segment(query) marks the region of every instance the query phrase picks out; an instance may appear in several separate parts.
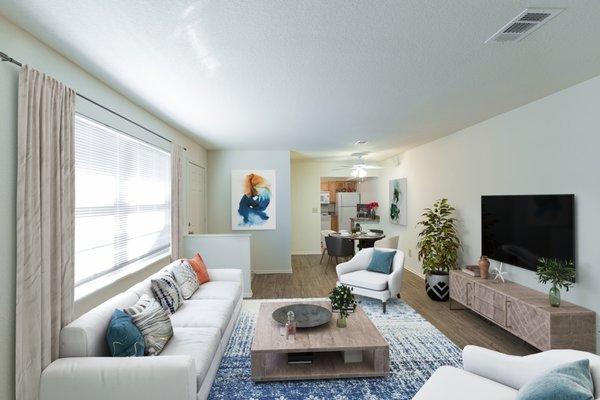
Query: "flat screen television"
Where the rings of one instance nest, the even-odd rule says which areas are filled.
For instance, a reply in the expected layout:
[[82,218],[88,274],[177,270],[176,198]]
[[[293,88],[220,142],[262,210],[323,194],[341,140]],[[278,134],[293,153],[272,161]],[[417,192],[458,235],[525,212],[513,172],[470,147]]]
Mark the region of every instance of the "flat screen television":
[[565,261],[575,261],[574,194],[565,195],[507,195],[481,196],[482,246],[482,253],[491,259],[535,271],[540,258],[553,258]]

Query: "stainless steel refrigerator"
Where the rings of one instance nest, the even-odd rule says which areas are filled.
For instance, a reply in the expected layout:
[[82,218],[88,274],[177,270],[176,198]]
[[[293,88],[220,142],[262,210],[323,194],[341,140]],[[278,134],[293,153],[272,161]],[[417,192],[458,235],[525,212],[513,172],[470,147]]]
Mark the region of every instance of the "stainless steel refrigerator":
[[350,218],[355,218],[357,214],[357,206],[360,202],[360,192],[338,192],[336,196],[336,213],[338,217],[338,230],[350,230],[351,226]]

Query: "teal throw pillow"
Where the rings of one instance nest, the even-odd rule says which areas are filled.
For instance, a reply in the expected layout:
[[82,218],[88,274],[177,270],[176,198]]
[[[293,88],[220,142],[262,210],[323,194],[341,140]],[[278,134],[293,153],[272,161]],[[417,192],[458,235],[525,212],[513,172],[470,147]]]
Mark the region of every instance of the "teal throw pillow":
[[119,357],[144,356],[144,339],[140,331],[133,322],[131,316],[120,309],[116,309],[113,314],[109,323],[106,336],[107,343],[109,347],[112,357]]
[[593,383],[590,371],[588,359],[585,359],[561,365],[540,376],[533,379],[522,387],[518,392],[517,400],[594,400],[593,393]]
[[377,273],[389,274],[391,271],[393,259],[397,251],[385,251],[374,248],[373,251],[373,255],[369,264],[366,271],[379,272]]

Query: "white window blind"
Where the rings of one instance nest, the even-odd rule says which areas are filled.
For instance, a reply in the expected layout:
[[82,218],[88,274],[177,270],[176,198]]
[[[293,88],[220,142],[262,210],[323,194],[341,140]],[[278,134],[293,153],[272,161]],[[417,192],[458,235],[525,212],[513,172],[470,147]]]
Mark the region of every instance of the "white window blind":
[[75,284],[79,285],[114,270],[125,267],[138,260],[168,251],[170,247],[170,154],[162,150],[115,130],[78,115],[75,120],[75,173],[76,177],[75,244]]

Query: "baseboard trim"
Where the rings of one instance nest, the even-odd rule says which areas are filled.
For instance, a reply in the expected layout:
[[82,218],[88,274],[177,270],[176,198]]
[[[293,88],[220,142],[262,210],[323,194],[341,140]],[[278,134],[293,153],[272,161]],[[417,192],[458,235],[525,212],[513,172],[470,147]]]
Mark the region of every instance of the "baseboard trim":
[[425,279],[424,275],[422,273],[415,271],[414,270],[410,268],[405,266],[404,269],[410,273],[414,275],[420,279],[423,280]]
[[252,273],[255,274],[290,274],[293,272],[292,271],[291,267],[281,267],[277,268],[252,268]]

